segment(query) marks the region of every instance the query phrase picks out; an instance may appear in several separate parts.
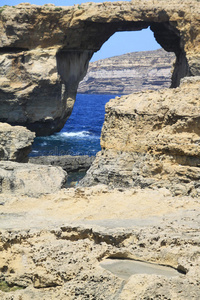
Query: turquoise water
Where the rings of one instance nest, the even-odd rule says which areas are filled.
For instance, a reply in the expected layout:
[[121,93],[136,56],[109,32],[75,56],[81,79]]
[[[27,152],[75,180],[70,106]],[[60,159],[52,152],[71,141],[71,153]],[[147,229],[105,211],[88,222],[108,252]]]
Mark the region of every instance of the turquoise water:
[[104,121],[105,109],[105,104],[112,98],[120,95],[96,95],[78,94],[76,100],[73,111],[70,117],[67,121],[64,127],[61,131],[50,136],[44,137],[37,137],[34,142],[30,156],[65,155],[87,155],[91,156],[96,154],[100,149],[100,141],[101,129]]

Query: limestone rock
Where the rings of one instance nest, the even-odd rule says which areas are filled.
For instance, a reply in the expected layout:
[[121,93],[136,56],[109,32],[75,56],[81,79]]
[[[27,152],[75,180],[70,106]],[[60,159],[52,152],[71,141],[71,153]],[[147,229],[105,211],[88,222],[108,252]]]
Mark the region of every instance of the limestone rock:
[[173,53],[169,53],[161,49],[157,50],[151,51],[134,52],[122,55],[96,61],[89,64],[88,73],[80,83],[78,89],[78,93],[111,94],[130,94],[134,92],[151,89],[157,89],[170,87],[171,84],[172,68],[175,58]]
[[21,194],[31,196],[38,196],[42,194],[51,193],[55,192],[62,188],[66,180],[66,172],[59,167],[45,166],[30,164],[28,163],[24,164],[13,162],[0,162],[0,193],[5,194]]
[[199,103],[200,95],[200,77],[194,77],[188,80],[184,80],[180,88],[168,90],[150,91],[138,93],[111,100],[106,106],[106,114],[101,137],[101,144],[102,150],[97,156],[92,166],[87,173],[87,176],[83,179],[82,184],[87,185],[98,183],[98,182],[115,186],[119,186],[164,187],[168,188],[175,194],[193,195],[200,194],[199,184],[200,174],[200,149],[199,145],[200,131],[199,125],[200,113]]
[[[192,78],[184,80],[180,88],[166,90],[142,92],[112,100],[107,104],[105,121],[101,139],[102,150],[98,155],[85,180],[90,184],[101,182],[109,184],[85,188],[81,187],[60,190],[65,174],[61,168],[9,162],[0,162],[0,177],[1,187],[0,200],[1,211],[0,218],[0,289],[6,286],[9,292],[0,291],[0,299],[39,299],[98,299],[140,299],[199,300],[200,296],[199,288],[200,282],[199,237],[200,211],[199,194],[199,110],[200,78]],[[96,4],[91,3],[68,8],[57,8],[52,5],[41,7],[22,4],[16,7],[0,9],[1,50],[5,52],[23,48],[55,47],[60,50],[57,54],[57,68],[63,83],[62,95],[72,109],[78,82],[85,72],[89,58],[111,34],[118,30],[138,30],[150,25],[157,39],[164,48],[176,53],[177,60],[172,82],[174,86],[178,85],[181,77],[188,75],[199,75],[199,1],[159,1],[135,0],[131,2],[123,2]],[[141,274],[131,276],[128,280],[124,280],[101,267],[101,262],[107,258],[130,259],[168,266],[178,271],[177,276],[171,277]],[[66,115],[62,118],[58,117],[59,122],[63,121]],[[38,127],[44,128],[42,120]]]
[[[14,125],[21,124],[33,131],[38,135],[48,135],[60,130],[64,125],[67,119],[71,114],[74,102],[71,98],[66,99],[65,95],[67,92],[62,84],[57,72],[59,65],[57,66],[56,53],[56,49],[36,49],[38,50],[26,51],[19,51],[0,54],[0,73],[1,77],[0,82],[0,103],[1,107],[0,116],[1,121],[10,123]],[[66,67],[69,73],[71,68],[74,76],[76,62],[73,63],[72,56],[69,63],[68,58],[62,58],[62,65],[64,62],[69,65]],[[73,83],[70,87],[71,93],[76,93],[77,86],[74,88]],[[62,74],[62,78],[64,78],[65,74]]]
[[0,160],[7,160],[21,162],[27,162],[28,160],[28,154],[30,153],[32,144],[35,136],[36,135],[25,128],[20,126],[12,126],[8,124],[4,123],[0,123]]
[[[1,299],[74,299],[95,299],[99,300],[108,299],[155,299],[186,300],[191,299],[198,300],[200,295],[199,286],[200,271],[199,250],[199,210],[200,206],[199,198],[183,197],[178,196],[174,198],[165,189],[155,190],[142,190],[138,189],[120,190],[111,190],[101,185],[94,187],[63,190],[51,195],[44,195],[39,198],[30,198],[23,196],[13,196],[1,206],[0,225],[0,273],[1,283],[18,288],[15,292],[0,292]],[[126,281],[100,266],[107,258],[129,259],[149,262],[153,264],[170,266],[180,271],[177,276],[169,277],[152,274],[142,274],[132,275]]]
[[0,92],[0,102],[1,108],[0,115],[0,119],[11,124],[21,124],[38,133],[38,128],[41,136],[47,133],[53,133],[59,124],[59,120],[66,108],[66,103],[61,98],[61,84],[57,75],[57,71],[55,54],[56,54],[55,50],[49,49],[48,50],[38,49],[33,51],[23,51],[16,53],[0,54],[0,61],[1,67],[0,71],[1,77],[0,81],[1,85]]
[[[172,77],[172,88],[180,85],[180,79],[186,76],[195,76],[200,75],[199,62],[199,53],[200,35],[199,16],[200,12],[199,2],[195,0],[171,0],[167,2],[163,0],[157,1],[146,1],[87,3],[70,7],[56,7],[51,5],[39,6],[23,3],[14,7],[5,6],[0,8],[0,46],[2,70],[0,74],[9,73],[8,77],[4,76],[0,85],[1,107],[0,121],[26,126],[40,135],[50,134],[61,129],[72,111],[79,83],[86,74],[89,60],[94,52],[99,50],[105,41],[117,31],[136,31],[150,27],[157,41],[166,51],[175,53],[176,60]],[[54,85],[57,80],[52,72],[51,64],[47,54],[52,51],[56,57],[56,67],[62,85],[61,89]],[[35,58],[41,56],[40,63],[47,69],[43,80],[38,81],[41,69],[35,61],[31,63],[32,49],[38,53]],[[36,74],[35,79],[29,71],[32,65]],[[12,81],[12,90],[8,87]],[[50,82],[50,93],[47,87]]]
[[29,158],[29,162],[33,164],[40,164],[45,165],[60,166],[64,170],[67,172],[71,172],[84,171],[88,170],[95,158],[94,156],[91,157],[86,155],[80,156],[75,156],[66,155],[62,156],[49,156],[31,157]]

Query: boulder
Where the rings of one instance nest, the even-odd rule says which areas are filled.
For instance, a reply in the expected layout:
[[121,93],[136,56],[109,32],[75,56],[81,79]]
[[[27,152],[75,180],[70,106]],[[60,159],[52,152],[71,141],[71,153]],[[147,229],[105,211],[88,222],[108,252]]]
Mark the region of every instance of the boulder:
[[102,150],[97,156],[93,164],[82,181],[81,185],[91,185],[99,183],[99,182],[113,186],[135,186],[157,188],[164,187],[172,191],[173,195],[200,195],[200,187],[199,183],[200,175],[200,109],[199,105],[200,91],[199,87],[200,83],[200,77],[192,77],[184,79],[180,87],[175,89],[155,91],[150,91],[138,93],[113,99],[106,105],[106,114],[101,136],[101,144]]
[[59,167],[45,166],[30,164],[28,163],[24,164],[13,162],[0,162],[0,193],[5,194],[19,194],[26,195],[34,197],[38,197],[39,195],[44,194],[53,193],[61,189],[66,181],[67,173]]
[[7,160],[19,162],[27,162],[28,160],[28,154],[29,154],[31,150],[31,146],[34,140],[35,134],[32,132],[21,126],[12,126],[8,124],[4,123],[0,123],[0,160],[7,161]]

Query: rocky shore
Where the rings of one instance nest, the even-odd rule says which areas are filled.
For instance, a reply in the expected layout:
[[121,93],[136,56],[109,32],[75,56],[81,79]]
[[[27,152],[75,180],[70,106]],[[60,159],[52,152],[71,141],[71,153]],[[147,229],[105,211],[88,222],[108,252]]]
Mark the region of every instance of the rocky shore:
[[[185,79],[179,88],[172,90],[151,91],[138,93],[114,99],[107,104],[106,116],[101,138],[102,148],[82,182],[75,188],[62,188],[67,175],[61,168],[49,165],[43,166],[37,164],[2,161],[0,165],[1,179],[0,203],[1,207],[0,222],[0,246],[1,250],[0,261],[1,270],[0,281],[0,299],[115,299],[119,300],[132,299],[199,299],[200,270],[199,251],[199,211],[200,207],[198,183],[199,156],[198,151],[199,130],[198,125],[199,77]],[[145,264],[138,269],[138,262],[151,263],[151,273]],[[160,266],[171,267],[174,271],[166,270],[159,274]],[[126,259],[136,263],[130,267]],[[138,97],[142,98],[139,103],[133,100]],[[115,263],[121,264],[119,269]]]
[[[0,294],[1,300],[58,299],[80,300],[84,299],[143,300],[157,299],[164,300],[199,300],[200,296],[200,241],[199,237],[200,219],[200,175],[199,171],[200,161],[200,68],[198,59],[200,51],[199,2],[194,0],[180,1],[135,1],[128,2],[102,3],[89,3],[76,7],[32,6],[27,4],[0,9],[0,26],[2,33],[0,40],[1,58],[5,59],[4,55],[14,51],[16,56],[10,60],[20,66],[17,57],[26,48],[23,60],[28,65],[27,55],[32,51],[43,51],[41,47],[57,52],[58,72],[62,80],[62,93],[53,104],[34,100],[42,88],[39,83],[22,86],[22,77],[13,77],[14,94],[8,90],[9,84],[4,77],[0,92],[2,112],[0,127]],[[26,162],[35,134],[23,127],[4,124],[8,121],[34,128],[38,133],[57,130],[72,109],[78,83],[87,69],[88,58],[117,30],[139,30],[150,26],[156,38],[164,48],[177,54],[171,85],[177,88],[138,92],[113,99],[106,105],[106,113],[101,138],[101,151],[96,157],[82,182],[74,188],[65,188],[67,174],[60,166],[54,166],[51,157],[41,165]],[[7,63],[7,70],[12,70],[12,64]],[[46,54],[39,59],[47,59]],[[21,82],[19,88],[16,78]],[[63,165],[62,160],[55,163]],[[75,160],[75,166],[81,162]]]
[[[1,281],[7,284],[10,288],[9,292],[0,292],[1,299],[118,299],[173,299],[199,299],[200,262],[199,261],[199,212],[200,204],[198,198],[176,196],[172,197],[166,189],[153,190],[130,189],[126,190],[120,189],[109,190],[106,185],[98,185],[97,187],[69,189],[38,198],[32,198],[24,196],[11,196],[1,208]],[[144,273],[131,276],[127,279],[120,278],[100,265],[108,258],[129,259],[136,261],[150,262],[154,265],[170,266],[179,271],[176,276],[168,277],[163,275],[149,274]],[[11,292],[11,287],[17,290]]]
[[69,172],[77,172],[86,171],[89,169],[93,162],[95,158],[94,156],[89,156],[85,155],[81,156],[75,156],[65,155],[63,156],[50,156],[30,157],[29,159],[29,163],[35,164],[48,165],[57,166],[61,167],[64,171]]

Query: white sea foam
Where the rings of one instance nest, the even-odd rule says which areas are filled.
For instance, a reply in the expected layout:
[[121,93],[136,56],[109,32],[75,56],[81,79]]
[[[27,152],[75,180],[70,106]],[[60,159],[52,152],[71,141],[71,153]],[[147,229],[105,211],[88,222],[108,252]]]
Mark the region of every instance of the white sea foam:
[[80,137],[80,138],[89,136],[90,134],[90,132],[88,131],[81,131],[79,132],[63,132],[62,131],[61,136],[68,137]]

